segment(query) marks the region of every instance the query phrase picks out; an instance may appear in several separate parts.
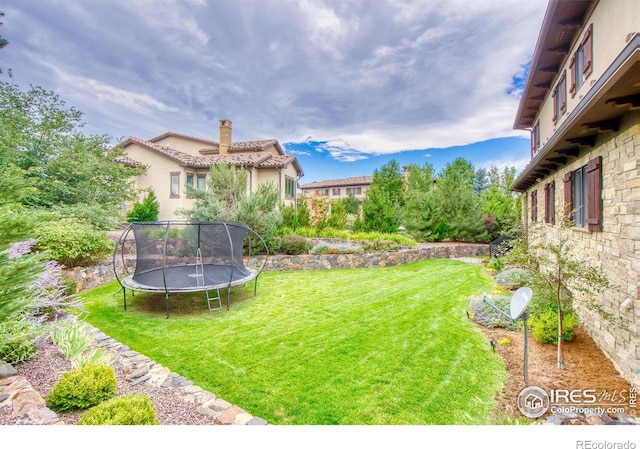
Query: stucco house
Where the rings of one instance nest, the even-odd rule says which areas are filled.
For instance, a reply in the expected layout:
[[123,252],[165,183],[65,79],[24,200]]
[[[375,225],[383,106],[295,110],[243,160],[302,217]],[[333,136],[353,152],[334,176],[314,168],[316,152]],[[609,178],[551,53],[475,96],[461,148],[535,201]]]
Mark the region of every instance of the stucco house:
[[321,181],[304,184],[300,188],[304,196],[320,195],[330,200],[336,200],[345,198],[352,194],[359,200],[363,200],[373,178],[372,176],[361,176]]
[[147,167],[146,173],[134,179],[136,188],[141,189],[153,188],[160,206],[159,220],[164,220],[184,218],[176,215],[176,210],[192,208],[193,200],[186,195],[186,184],[199,189],[205,189],[210,168],[213,164],[225,164],[243,168],[248,171],[248,191],[255,191],[260,184],[271,182],[280,189],[280,201],[285,205],[296,204],[298,182],[303,175],[303,171],[296,157],[286,154],[276,139],[232,142],[232,122],[225,119],[219,122],[219,142],[170,132],[145,140],[133,136],[120,143],[126,155],[119,160],[128,164],[141,164]]
[[621,374],[635,386],[640,385],[640,195],[640,2],[636,0],[599,1],[595,0],[552,1],[548,4],[513,127],[531,131],[531,160],[515,181],[512,188],[523,195],[523,219],[526,227],[535,223],[542,228],[543,238],[552,238],[560,233],[560,213],[571,220],[570,237],[577,254],[592,265],[603,270],[612,287],[596,299],[605,311],[623,319],[624,325],[615,324],[577,303],[582,325]]

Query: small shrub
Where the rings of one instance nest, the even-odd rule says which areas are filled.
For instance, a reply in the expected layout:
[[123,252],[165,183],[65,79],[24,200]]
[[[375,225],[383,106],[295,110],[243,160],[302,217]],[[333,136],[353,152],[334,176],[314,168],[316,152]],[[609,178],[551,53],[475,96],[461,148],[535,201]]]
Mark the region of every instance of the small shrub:
[[36,231],[39,238],[35,248],[40,251],[49,250],[51,258],[68,267],[89,265],[102,259],[113,250],[114,242],[102,231],[96,229],[84,222],[73,219],[64,219],[59,221],[43,222]]
[[489,262],[487,266],[488,268],[493,270],[496,272],[500,272],[504,267],[504,262],[501,258],[497,257],[492,257]]
[[510,346],[512,342],[511,341],[510,339],[505,337],[499,340],[498,339],[498,344],[503,347]]
[[127,215],[127,222],[153,222],[158,220],[159,210],[159,204],[153,190],[149,189],[144,199],[140,202],[134,203],[133,208]]
[[291,255],[307,254],[313,246],[313,242],[306,238],[297,236],[288,235],[284,236],[280,240],[280,248],[283,253]]
[[83,324],[79,322],[59,322],[50,330],[50,335],[53,342],[64,357],[71,361],[73,369],[78,369],[90,364],[109,365],[112,359],[110,353],[104,348],[90,348],[95,340],[88,332]]
[[[512,330],[517,330],[520,326],[520,320],[513,321],[507,316],[503,315],[497,311],[481,298],[472,299],[470,304],[472,313],[471,316],[475,322],[485,327],[490,328],[500,327]],[[491,303],[508,315],[509,313],[511,296],[504,296],[487,298]]]
[[146,395],[139,394],[116,397],[108,400],[92,408],[78,421],[77,425],[154,425],[158,424],[156,416],[156,412],[152,402]]
[[51,393],[46,399],[47,406],[56,412],[67,412],[82,409],[86,409],[114,396],[117,388],[117,380],[113,368],[105,365],[87,365],[87,366],[74,370],[66,372],[59,381],[55,384]]
[[[50,335],[53,342],[63,356],[74,364],[90,346],[94,339],[87,333],[81,323],[69,323],[61,322],[51,329]],[[76,364],[73,368],[79,368]]]
[[27,360],[37,353],[35,342],[43,333],[43,327],[29,320],[23,318],[8,320],[0,323],[0,359],[8,363],[13,364]]
[[530,274],[525,270],[520,268],[511,268],[499,272],[496,277],[496,281],[498,284],[510,289],[514,290],[529,284],[532,282],[532,278]]
[[[536,340],[542,343],[549,343],[558,344],[558,320],[557,311],[553,309],[547,309],[541,313],[528,319],[532,334]],[[562,339],[566,341],[572,341],[574,334],[573,330],[578,321],[577,316],[573,313],[565,313],[562,320],[563,334]]]

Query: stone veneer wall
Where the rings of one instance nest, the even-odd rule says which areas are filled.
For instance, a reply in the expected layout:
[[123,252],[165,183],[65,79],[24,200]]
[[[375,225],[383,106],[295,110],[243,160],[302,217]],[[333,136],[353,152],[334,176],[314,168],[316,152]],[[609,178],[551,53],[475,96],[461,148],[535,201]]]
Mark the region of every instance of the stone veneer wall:
[[[323,269],[378,267],[402,265],[426,259],[489,256],[489,244],[440,243],[414,249],[406,249],[396,252],[349,254],[301,255],[296,256],[286,255],[273,255],[269,256],[265,270],[272,271]],[[77,267],[66,270],[67,274],[77,281],[78,291],[97,286],[115,279],[112,262],[105,261],[90,267]],[[262,260],[256,258],[245,261],[248,266],[254,265]]]
[[[580,316],[582,325],[624,378],[636,386],[640,386],[640,110],[625,115],[618,134],[606,134],[598,139],[597,145],[593,150],[585,152],[550,177],[544,179],[528,192],[538,189],[538,223],[544,220],[544,183],[555,180],[556,191],[555,202],[557,211],[564,203],[563,174],[577,169],[598,155],[602,155],[603,183],[603,232],[590,232],[584,229],[573,228],[569,231],[574,245],[574,253],[597,268],[601,268],[613,287],[601,295],[599,302],[605,311],[624,320],[624,325],[614,324],[604,319],[598,314],[580,306],[580,301],[576,301],[576,308]],[[549,239],[557,235],[558,225],[541,224],[544,238]]]

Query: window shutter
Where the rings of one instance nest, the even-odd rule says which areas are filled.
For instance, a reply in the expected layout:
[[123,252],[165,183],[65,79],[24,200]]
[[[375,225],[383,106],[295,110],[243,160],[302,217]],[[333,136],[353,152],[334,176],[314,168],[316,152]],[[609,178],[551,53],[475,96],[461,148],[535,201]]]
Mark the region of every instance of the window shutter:
[[572,99],[575,95],[576,91],[577,69],[576,60],[575,55],[574,55],[571,60],[569,67],[570,73],[570,87],[569,91],[571,95]]
[[548,185],[548,192],[549,196],[548,207],[549,211],[548,212],[548,218],[549,218],[548,222],[555,225],[555,181],[551,181]]
[[553,111],[553,115],[552,119],[554,124],[556,124],[558,120],[559,115],[558,104],[556,97],[557,97],[557,89],[554,89],[552,95]]
[[561,102],[560,111],[560,115],[564,114],[565,111],[566,113],[567,104],[567,100],[566,77],[566,72],[564,72],[561,79],[559,84],[560,94],[560,104]]
[[587,192],[588,196],[587,201],[588,206],[587,209],[587,219],[588,229],[591,231],[602,231],[602,157],[598,155],[598,157],[590,161],[587,166]]
[[573,171],[570,171],[565,174],[563,179],[564,183],[564,199],[565,215],[565,219],[573,221]]
[[593,60],[593,42],[592,38],[593,30],[593,24],[591,24],[588,29],[586,33],[582,43],[584,54],[584,63],[583,72],[585,76],[585,79],[590,75],[593,69],[592,58]]
[[548,224],[550,220],[549,205],[550,183],[546,183],[544,187],[544,221]]
[[533,222],[537,221],[537,191],[533,191],[531,194],[531,221]]

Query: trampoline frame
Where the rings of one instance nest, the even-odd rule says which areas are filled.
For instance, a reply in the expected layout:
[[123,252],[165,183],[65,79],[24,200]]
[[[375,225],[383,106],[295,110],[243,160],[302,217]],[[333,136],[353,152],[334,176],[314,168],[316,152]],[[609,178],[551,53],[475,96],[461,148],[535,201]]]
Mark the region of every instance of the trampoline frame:
[[[114,250],[112,263],[115,276],[122,288],[124,310],[127,311],[127,289],[131,290],[133,295],[135,291],[156,293],[165,292],[166,319],[169,317],[169,295],[173,293],[196,292],[205,291],[210,317],[212,311],[218,310],[222,313],[222,307],[220,290],[227,288],[226,301],[226,308],[230,310],[230,291],[231,287],[254,281],[254,289],[253,298],[256,294],[258,278],[266,265],[269,254],[269,249],[262,237],[242,222],[198,221],[194,222],[182,221],[158,221],[154,222],[135,222],[128,225],[119,237]],[[164,235],[162,243],[162,266],[145,271],[132,273],[125,259],[125,248],[129,235],[136,226],[152,226],[157,227],[164,226]],[[167,265],[167,244],[172,227],[198,226],[198,245],[195,257],[195,263],[191,264]],[[229,246],[231,265],[226,265],[203,263],[200,245],[200,231],[202,226],[220,226],[224,227]],[[247,238],[257,237],[264,250],[262,263],[256,268],[250,268],[244,265],[244,253],[240,257],[241,265],[236,266],[233,262],[236,258],[230,227],[242,228],[244,232],[241,247],[243,247]],[[196,278],[196,285],[181,287],[172,286],[167,283],[168,273],[186,267],[192,267],[194,271],[187,276]],[[216,271],[216,267],[223,267],[229,271],[227,282],[205,283],[208,268]],[[138,282],[132,277],[158,271],[162,272],[162,285],[151,285]],[[132,238],[136,245],[135,254],[136,266],[139,259],[135,230]],[[218,301],[218,308],[211,308],[211,301]],[[244,276],[234,278],[234,274],[245,271]],[[217,293],[216,297],[211,297],[209,292],[215,289]],[[122,268],[118,270],[118,261]],[[201,286],[198,280],[202,280]]]

